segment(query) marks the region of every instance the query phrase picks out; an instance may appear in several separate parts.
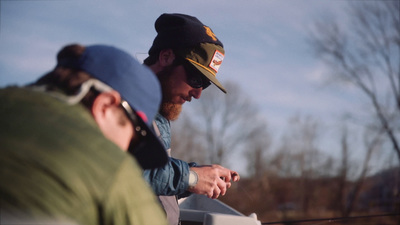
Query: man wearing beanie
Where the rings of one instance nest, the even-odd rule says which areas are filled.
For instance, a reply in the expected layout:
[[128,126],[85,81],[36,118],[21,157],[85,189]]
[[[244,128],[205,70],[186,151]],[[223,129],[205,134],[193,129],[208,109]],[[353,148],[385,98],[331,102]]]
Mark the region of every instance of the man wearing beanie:
[[[195,17],[182,14],[163,14],[155,21],[155,27],[157,34],[149,51],[149,56],[144,62],[157,76],[161,84],[163,97],[159,113],[156,117],[154,126],[169,154],[171,150],[170,146],[171,140],[170,122],[178,118],[183,105],[186,101],[190,102],[192,98],[199,99],[202,91],[212,84],[216,85],[222,92],[226,93],[225,89],[215,77],[223,60],[225,52],[222,43],[209,27],[205,25]],[[170,161],[163,168],[144,170],[144,176],[159,197],[171,225],[179,224],[179,208],[177,202],[178,198],[188,196],[193,193],[204,195],[214,199],[225,194],[231,183],[239,180],[238,173],[218,165],[198,165],[194,163],[188,163],[170,156]]]

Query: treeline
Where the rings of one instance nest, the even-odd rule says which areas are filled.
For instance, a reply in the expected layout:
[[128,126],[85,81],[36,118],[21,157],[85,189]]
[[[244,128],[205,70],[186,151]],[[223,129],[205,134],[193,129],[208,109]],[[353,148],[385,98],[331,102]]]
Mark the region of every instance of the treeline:
[[[309,179],[300,177],[282,177],[269,174],[258,178],[246,178],[233,186],[226,195],[220,198],[221,201],[234,208],[246,215],[256,213],[260,221],[264,222],[285,221],[302,220],[323,218],[359,217],[377,215],[399,214],[396,216],[383,216],[367,218],[358,218],[346,220],[350,224],[400,224],[400,208],[399,167],[387,170],[366,178],[359,193],[355,193],[357,182],[351,181],[346,181],[344,185],[341,177],[322,177]],[[337,222],[342,225],[344,220],[342,220]],[[353,205],[351,210],[348,208]]]

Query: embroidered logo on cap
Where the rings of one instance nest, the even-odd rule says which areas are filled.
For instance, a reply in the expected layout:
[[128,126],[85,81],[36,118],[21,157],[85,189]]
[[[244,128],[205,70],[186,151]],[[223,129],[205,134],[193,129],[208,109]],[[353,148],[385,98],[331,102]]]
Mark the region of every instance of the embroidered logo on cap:
[[216,35],[212,32],[211,28],[210,28],[206,26],[204,26],[205,30],[207,35],[211,37],[214,41],[217,41]]
[[218,72],[220,65],[221,65],[224,58],[224,54],[217,50],[215,50],[214,54],[210,63],[209,66],[211,68],[216,72]]

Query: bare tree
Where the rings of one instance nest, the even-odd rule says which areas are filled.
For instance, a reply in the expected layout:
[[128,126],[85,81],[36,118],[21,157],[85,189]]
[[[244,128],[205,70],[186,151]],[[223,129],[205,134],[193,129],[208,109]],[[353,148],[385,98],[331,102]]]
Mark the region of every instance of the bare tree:
[[346,198],[348,183],[348,178],[350,173],[349,150],[349,135],[347,127],[343,127],[340,141],[341,147],[341,158],[336,181],[338,187],[334,190],[332,202],[332,206],[334,210],[339,210],[342,216],[343,215],[345,214]]
[[[213,163],[225,165],[228,163],[228,159],[233,153],[237,153],[242,150],[248,152],[253,150],[254,146],[250,146],[258,139],[270,139],[262,135],[268,135],[265,131],[266,127],[266,123],[262,121],[258,110],[255,105],[238,86],[238,85],[232,82],[228,82],[224,84],[228,92],[226,95],[216,88],[212,86],[203,92],[200,99],[191,103],[189,107],[185,108],[184,113],[190,120],[191,125],[182,127],[181,129],[187,138],[197,139],[196,149],[187,149],[187,151],[197,151],[204,148],[203,155],[204,153],[206,163]],[[180,141],[185,138],[179,137]],[[175,142],[176,146],[180,142]],[[190,133],[191,137],[187,137]]]
[[349,196],[348,196],[346,204],[343,207],[342,215],[345,217],[349,216],[354,209],[356,204],[362,188],[370,168],[370,161],[374,152],[378,150],[381,146],[381,134],[371,133],[367,131],[364,135],[364,145],[366,149],[366,154],[362,164],[360,173],[358,177],[355,181],[353,187]]
[[279,165],[276,169],[281,170],[277,173],[282,176],[295,176],[299,177],[303,176],[312,177],[318,177],[319,174],[325,172],[319,169],[325,166],[324,157],[318,146],[318,142],[322,131],[318,122],[309,116],[294,115],[296,116],[290,118],[288,122],[289,124],[282,137],[281,145],[278,149],[278,152],[272,164]]
[[[267,154],[271,145],[271,136],[266,129],[260,129],[259,133],[255,135],[248,140],[248,145],[247,149],[243,153],[247,161],[247,167],[249,176],[258,180],[262,183],[267,183],[267,161],[268,163]],[[262,120],[257,124],[264,124]],[[259,128],[266,128],[266,125],[264,125]]]
[[365,149],[366,154],[364,158],[357,161],[361,163],[359,168],[358,175],[354,176],[351,174],[356,169],[358,164],[350,161],[349,149],[352,147],[350,143],[349,139],[354,139],[354,137],[350,137],[347,127],[344,127],[342,131],[341,140],[341,159],[337,177],[337,188],[333,190],[334,194],[333,193],[334,198],[332,204],[333,208],[340,211],[341,216],[348,217],[354,209],[364,185],[366,179],[370,170],[370,164],[373,153],[377,151],[381,148],[382,132],[370,132],[367,128],[363,136],[363,146]]
[[195,162],[199,164],[207,164],[206,155],[206,151],[201,143],[201,138],[198,138],[202,133],[191,121],[187,114],[182,114],[180,118],[176,121],[171,124],[172,128],[171,142],[172,150],[172,156],[183,160],[189,162]]
[[329,162],[330,158],[325,155],[318,147],[318,142],[322,131],[318,122],[309,116],[303,116],[297,115],[289,120],[289,125],[282,138],[282,144],[278,149],[277,153],[270,163],[271,171],[274,167],[277,173],[282,177],[297,178],[298,184],[296,189],[292,190],[296,197],[304,214],[309,213],[316,196],[315,190],[316,188],[313,182],[331,170]]
[[373,110],[372,116],[375,123],[372,127],[379,131],[383,129],[386,136],[390,142],[400,163],[400,138],[399,134],[400,120],[400,1],[396,0],[387,0],[383,1],[349,1],[349,22],[348,27],[341,25],[334,21],[315,22],[315,30],[311,35],[310,42],[318,57],[322,58],[331,66],[332,70],[338,79],[351,84],[367,97],[369,103]]

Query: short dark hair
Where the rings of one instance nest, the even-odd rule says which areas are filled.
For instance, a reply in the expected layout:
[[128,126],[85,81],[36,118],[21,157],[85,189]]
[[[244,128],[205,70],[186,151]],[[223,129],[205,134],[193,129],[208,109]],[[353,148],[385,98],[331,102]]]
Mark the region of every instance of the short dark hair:
[[[164,50],[165,49],[161,49],[159,50],[158,50],[149,54],[149,55],[143,62],[144,65],[150,66],[154,64],[158,61],[159,55],[162,50]],[[175,56],[175,59],[172,65],[176,66],[179,65],[183,64],[185,60],[183,58],[179,57],[179,54],[177,54],[177,52],[182,50],[178,49],[172,49],[173,52]]]
[[154,64],[158,61],[158,57],[160,53],[160,51],[156,51],[158,52],[155,52],[149,55],[143,62],[145,65],[150,66]]
[[[61,66],[56,66],[53,70],[38,79],[33,85],[46,85],[48,91],[56,89],[63,91],[66,95],[72,95],[76,93],[82,83],[92,77],[90,75],[82,71]],[[57,55],[57,62],[64,61],[72,60],[76,60],[84,53],[85,47],[77,44],[73,44],[64,47]]]
[[[89,74],[83,71],[62,66],[57,65],[53,70],[39,78],[37,81],[29,86],[45,86],[47,91],[60,91],[67,95],[75,95],[79,90],[82,84],[86,81],[92,78]],[[78,59],[84,53],[85,47],[81,45],[77,44],[72,44],[66,46],[59,51],[57,55],[57,62],[64,61],[74,61]],[[92,88],[82,100],[81,103],[90,109],[94,100],[98,96],[99,92]]]

